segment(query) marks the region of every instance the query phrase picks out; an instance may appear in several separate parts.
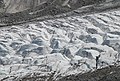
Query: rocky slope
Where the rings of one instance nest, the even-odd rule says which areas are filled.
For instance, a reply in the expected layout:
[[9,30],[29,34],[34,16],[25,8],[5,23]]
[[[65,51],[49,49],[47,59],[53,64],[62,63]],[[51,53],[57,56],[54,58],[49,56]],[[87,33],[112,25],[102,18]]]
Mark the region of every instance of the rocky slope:
[[112,66],[108,67],[101,69],[98,70],[93,72],[89,72],[84,74],[72,75],[65,77],[59,80],[60,81],[119,81],[120,79],[119,73],[120,71],[120,66]]
[[[41,74],[35,74],[31,76],[29,75],[28,74],[26,78],[26,76],[21,78],[22,81],[28,81],[26,80],[31,81],[45,81],[47,77],[47,81],[119,81],[120,79],[119,73],[120,71],[120,66],[110,66],[105,68],[99,69],[98,70],[91,72],[93,71],[86,72],[88,73],[80,74],[82,73],[75,75],[73,75],[65,76],[57,80],[54,79],[54,77],[55,73],[49,74],[51,75],[43,76],[38,76]],[[19,81],[19,79],[16,80]]]
[[[39,1],[34,1],[32,0],[28,2],[20,1],[20,3],[18,3],[14,2],[14,1],[10,3],[9,1],[6,2],[5,7],[4,7],[0,10],[2,13],[0,15],[0,26],[6,26],[10,25],[21,24],[26,22],[35,21],[42,21],[46,19],[51,19],[56,18],[65,17],[73,15],[83,15],[81,16],[86,15],[93,13],[99,13],[105,11],[116,9],[120,8],[120,1],[108,0],[98,0],[100,1],[96,0],[65,0],[66,1],[62,0],[48,0],[43,2],[43,1],[40,2],[41,4],[38,3],[38,6],[36,3]],[[12,4],[14,3],[14,5]]]
[[5,6],[5,12],[8,13],[13,13],[23,11],[27,9],[35,7],[42,4],[43,3],[47,1],[48,0],[4,0]]

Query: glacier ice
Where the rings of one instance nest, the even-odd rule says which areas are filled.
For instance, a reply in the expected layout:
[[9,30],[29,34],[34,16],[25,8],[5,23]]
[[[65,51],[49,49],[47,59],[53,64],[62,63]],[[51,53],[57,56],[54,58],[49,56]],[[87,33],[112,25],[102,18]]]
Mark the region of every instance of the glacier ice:
[[40,72],[44,74],[50,72],[55,71],[59,71],[61,75],[66,75],[78,73],[83,73],[91,70],[95,70],[96,66],[96,57],[100,55],[99,61],[98,68],[101,68],[110,65],[118,64],[120,49],[119,51],[120,45],[120,22],[119,24],[120,18],[120,12],[118,11],[113,11],[115,12],[111,12],[96,14],[90,15],[82,17],[78,16],[55,19],[47,20],[39,22],[28,23],[21,25],[12,26],[3,28],[0,28],[0,77],[1,79],[6,76],[12,75],[17,76],[22,75],[22,76],[32,72]]

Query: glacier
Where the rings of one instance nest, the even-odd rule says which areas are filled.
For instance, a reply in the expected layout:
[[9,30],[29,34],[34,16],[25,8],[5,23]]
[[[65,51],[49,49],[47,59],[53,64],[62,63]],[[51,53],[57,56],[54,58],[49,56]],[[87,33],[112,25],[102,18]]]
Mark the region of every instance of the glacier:
[[[66,76],[72,74],[84,73],[89,71],[93,71],[96,70],[96,62],[98,63],[97,68],[97,69],[107,67],[105,66],[114,65],[119,65],[120,59],[119,60],[120,54],[119,56],[120,50],[120,18],[120,11],[114,11],[110,12],[100,13],[84,16],[72,16],[63,18],[53,19],[42,21],[28,23],[20,25],[16,25],[5,27],[1,27],[0,30],[0,80],[7,81],[13,81],[15,76],[17,80],[20,78],[29,74],[35,73],[39,73],[42,75],[46,75],[55,71],[56,72],[55,77],[59,76],[57,75]],[[96,59],[99,55],[99,61],[96,61]]]

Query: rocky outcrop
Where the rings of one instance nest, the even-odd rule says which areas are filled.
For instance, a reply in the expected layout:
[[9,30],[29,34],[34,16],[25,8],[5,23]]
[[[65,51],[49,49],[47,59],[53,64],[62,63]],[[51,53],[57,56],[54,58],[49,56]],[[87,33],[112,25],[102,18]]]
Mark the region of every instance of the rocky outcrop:
[[65,77],[57,81],[119,81],[120,79],[120,75],[119,74],[120,70],[120,66],[109,66],[111,67],[102,68],[104,69],[99,69],[93,72],[89,72],[84,74],[72,75]]
[[48,0],[4,0],[4,3],[2,4],[5,4],[4,9],[5,9],[4,12],[7,13],[14,13],[26,10],[32,8],[33,8],[42,4]]

